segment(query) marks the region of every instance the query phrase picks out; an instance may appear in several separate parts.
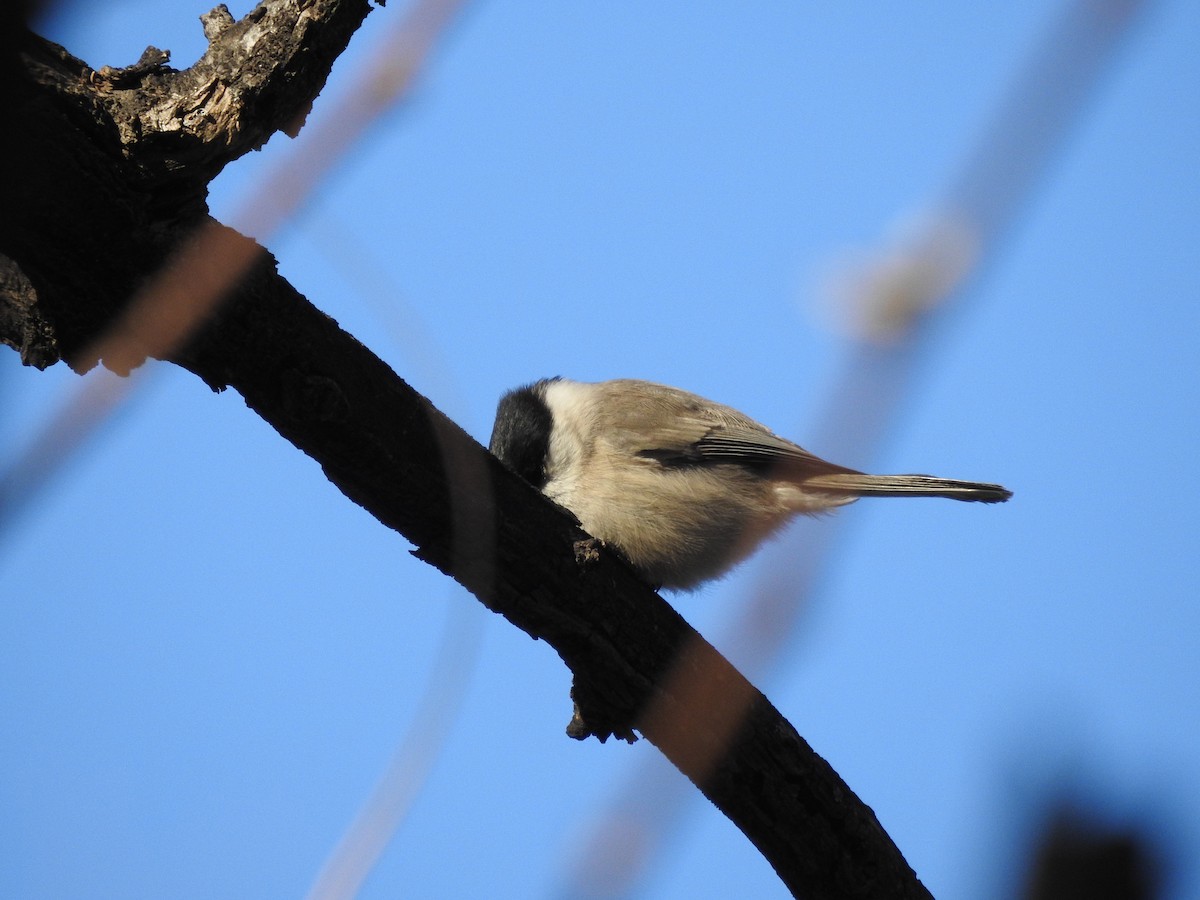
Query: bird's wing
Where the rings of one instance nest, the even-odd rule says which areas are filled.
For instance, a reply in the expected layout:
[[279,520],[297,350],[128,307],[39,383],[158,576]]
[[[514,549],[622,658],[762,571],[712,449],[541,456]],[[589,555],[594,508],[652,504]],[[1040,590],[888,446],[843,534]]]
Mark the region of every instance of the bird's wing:
[[853,471],[820,458],[796,444],[755,425],[751,427],[735,422],[718,424],[695,444],[695,450],[703,461],[710,463],[733,463],[755,468],[769,468],[775,470],[778,477],[786,474],[809,476],[820,474],[845,473]]
[[717,462],[726,461],[750,464],[761,463],[769,464],[783,460],[808,461],[820,461],[817,457],[792,442],[766,431],[732,424],[718,424],[695,443],[695,450],[702,458]]
[[610,435],[619,435],[626,451],[670,465],[701,465],[732,464],[760,468],[794,469],[805,475],[854,472],[823,460],[794,443],[774,434],[757,422],[732,408],[711,402],[690,393],[655,384],[625,381],[620,386],[626,397],[636,394],[640,402],[635,405],[625,405],[625,422],[611,423]]

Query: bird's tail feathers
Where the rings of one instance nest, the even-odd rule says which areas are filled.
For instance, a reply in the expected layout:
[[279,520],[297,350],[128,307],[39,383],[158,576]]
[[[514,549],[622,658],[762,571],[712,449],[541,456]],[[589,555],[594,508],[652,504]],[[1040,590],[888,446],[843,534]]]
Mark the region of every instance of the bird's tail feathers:
[[871,475],[859,473],[831,473],[806,478],[802,483],[804,488],[863,496],[928,496],[987,503],[1005,502],[1012,496],[1012,492],[997,484],[963,481],[916,474],[904,475]]

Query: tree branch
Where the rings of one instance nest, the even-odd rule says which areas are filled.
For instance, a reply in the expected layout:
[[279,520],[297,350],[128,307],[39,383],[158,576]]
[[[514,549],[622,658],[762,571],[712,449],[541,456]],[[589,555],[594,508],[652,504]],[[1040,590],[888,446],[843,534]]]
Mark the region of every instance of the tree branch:
[[[315,460],[342,493],[413,543],[416,555],[461,583],[491,609],[555,649],[574,675],[574,695],[585,731],[602,738],[642,731],[754,842],[794,894],[812,897],[925,897],[929,896],[871,812],[766,699],[615,556],[594,545],[571,518],[515,476],[279,276],[265,251],[249,275],[196,336],[168,356],[219,390],[231,386],[280,434]],[[222,165],[284,128],[310,103],[366,3],[267,1],[237,25],[217,14],[206,22],[212,43],[203,60],[186,73],[168,73],[153,54],[128,70],[95,73],[61,49],[31,37],[22,58],[25,77],[3,97],[7,139],[1,138],[3,175],[0,257],[0,340],[21,350],[25,362],[45,364],[57,353],[70,362],[114,320],[130,297],[198,227],[216,229],[228,244],[252,243],[202,216],[203,185]],[[308,77],[287,78],[312,63]]]

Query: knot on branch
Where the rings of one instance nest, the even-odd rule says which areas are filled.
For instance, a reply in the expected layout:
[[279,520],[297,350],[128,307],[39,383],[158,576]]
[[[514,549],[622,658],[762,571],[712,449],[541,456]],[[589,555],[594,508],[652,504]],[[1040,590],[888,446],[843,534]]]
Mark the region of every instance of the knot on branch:
[[232,15],[225,4],[220,4],[209,12],[201,15],[200,19],[205,36],[210,42],[217,40],[235,21]]
[[576,541],[573,546],[576,564],[582,569],[593,567],[598,563],[601,557],[600,549],[603,545],[599,539],[591,537],[582,540]]
[[639,739],[629,721],[616,721],[618,717],[613,715],[611,705],[600,700],[576,674],[573,679],[571,691],[571,698],[574,704],[572,717],[566,728],[567,737],[581,741],[595,736],[601,743],[605,743],[609,737],[614,737],[632,744]]
[[125,67],[102,66],[100,70],[92,72],[90,80],[94,87],[102,91],[109,91],[114,89],[135,87],[139,85],[147,75],[164,73],[170,71],[167,65],[170,59],[170,51],[148,46],[143,52],[138,61],[132,65]]
[[349,402],[337,381],[324,375],[308,374],[292,369],[282,374],[283,407],[294,420],[336,424],[346,420],[350,410]]

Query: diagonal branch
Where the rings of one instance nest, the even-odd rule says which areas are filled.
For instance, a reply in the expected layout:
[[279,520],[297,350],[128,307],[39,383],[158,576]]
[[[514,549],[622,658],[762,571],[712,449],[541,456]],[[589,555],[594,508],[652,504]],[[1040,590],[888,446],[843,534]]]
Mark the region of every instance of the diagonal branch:
[[[611,553],[586,554],[586,537],[571,518],[503,467],[476,442],[388,369],[378,358],[311,305],[267,265],[260,267],[180,363],[214,385],[230,384],[280,434],[320,463],[328,479],[352,500],[417,546],[414,553],[461,583],[490,608],[533,637],[550,643],[575,676],[574,696],[591,731],[602,737],[640,730],[752,840],[796,895],[816,897],[924,897],[927,893],[868,808],[754,687]],[[668,678],[683,651],[693,678],[683,682]],[[651,706],[671,709],[672,716],[646,716]],[[726,722],[736,719],[732,741],[725,740]],[[712,688],[694,690],[697,679]]]
[[[872,813],[759,692],[615,557],[597,548],[568,516],[520,480],[280,277],[266,251],[201,214],[204,179],[249,147],[268,129],[283,127],[311,102],[323,75],[277,101],[271,116],[245,98],[269,95],[232,83],[211,94],[248,107],[223,113],[225,144],[185,130],[174,113],[158,121],[146,110],[185,110],[156,92],[171,79],[152,54],[132,69],[89,77],[62,48],[31,39],[23,58],[25,78],[0,88],[0,112],[20,141],[0,140],[0,198],[6,206],[0,226],[0,341],[22,348],[28,361],[48,363],[53,352],[72,362],[111,325],[129,299],[199,228],[212,232],[230,255],[257,262],[197,335],[164,355],[218,390],[233,386],[257,414],[314,461],[346,496],[413,543],[416,555],[455,579],[517,627],[552,646],[571,670],[583,730],[602,738],[642,731],[757,845],[793,893],[813,897],[927,897],[925,890]],[[257,66],[285,68],[304,53],[288,42],[304,39],[326,48],[325,72],[342,36],[317,41],[321,29],[284,18],[275,39],[255,38]],[[366,8],[362,2],[274,0],[248,25],[209,18],[214,43],[241,33],[237,46],[274,10]],[[142,108],[141,124],[168,130],[143,134],[132,144],[107,99],[117,91],[133,91],[121,110]],[[181,185],[192,185],[192,205],[178,206]],[[151,83],[144,98],[125,83]],[[208,268],[221,268],[226,258],[210,258]],[[270,47],[293,48],[270,58]]]

